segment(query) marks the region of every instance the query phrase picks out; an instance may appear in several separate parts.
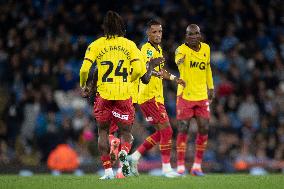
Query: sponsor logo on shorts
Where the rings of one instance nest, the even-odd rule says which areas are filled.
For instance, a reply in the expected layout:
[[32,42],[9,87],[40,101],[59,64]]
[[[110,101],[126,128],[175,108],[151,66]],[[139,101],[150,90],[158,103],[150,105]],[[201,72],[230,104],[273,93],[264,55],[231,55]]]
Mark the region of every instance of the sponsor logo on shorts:
[[122,115],[114,111],[112,111],[113,116],[123,120],[128,120],[129,119],[129,115]]
[[146,121],[151,122],[149,121],[153,121],[153,118],[151,117],[146,117]]

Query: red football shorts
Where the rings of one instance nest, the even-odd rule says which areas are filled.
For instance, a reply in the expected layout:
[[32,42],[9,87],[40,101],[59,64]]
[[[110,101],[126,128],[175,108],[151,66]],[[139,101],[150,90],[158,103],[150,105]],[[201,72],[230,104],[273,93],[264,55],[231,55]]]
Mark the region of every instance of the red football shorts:
[[96,98],[94,105],[94,115],[97,121],[100,122],[109,122],[120,123],[128,125],[132,125],[134,121],[134,117],[135,113],[131,98],[126,100],[107,100],[102,98],[101,96],[97,95]]
[[143,114],[147,121],[151,124],[162,124],[166,122],[169,122],[169,120],[164,104],[157,102],[156,102],[155,98],[153,98],[149,100],[140,105],[141,110]]
[[111,122],[109,132],[109,134],[113,134],[114,133],[118,130],[118,126],[116,122],[112,121]]
[[202,118],[209,119],[210,117],[210,113],[209,102],[206,98],[206,100],[194,101],[189,101],[184,99],[180,96],[178,96],[177,99],[176,107],[177,113],[177,120],[187,120],[195,116],[200,117],[204,117]]

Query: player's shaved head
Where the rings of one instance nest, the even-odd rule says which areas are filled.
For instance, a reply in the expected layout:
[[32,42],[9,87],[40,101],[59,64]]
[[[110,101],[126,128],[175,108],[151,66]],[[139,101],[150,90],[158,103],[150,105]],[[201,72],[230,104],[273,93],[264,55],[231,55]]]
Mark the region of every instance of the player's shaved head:
[[196,32],[200,33],[200,29],[198,25],[194,24],[192,24],[188,25],[188,27],[186,29],[187,34],[189,32]]
[[199,26],[195,24],[190,24],[186,29],[186,44],[191,48],[197,51],[199,50],[200,43],[201,39],[201,34]]

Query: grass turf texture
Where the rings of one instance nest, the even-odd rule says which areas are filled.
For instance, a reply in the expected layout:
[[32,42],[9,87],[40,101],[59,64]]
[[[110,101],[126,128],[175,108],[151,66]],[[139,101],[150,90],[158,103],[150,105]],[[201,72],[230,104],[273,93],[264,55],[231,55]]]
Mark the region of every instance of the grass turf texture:
[[210,174],[203,177],[196,177],[188,176],[181,178],[167,179],[167,178],[144,175],[137,177],[130,177],[125,179],[105,180],[98,180],[99,176],[95,175],[86,175],[81,177],[77,177],[72,175],[62,175],[57,177],[49,175],[37,175],[29,177],[23,177],[12,175],[0,175],[0,189],[133,189],[181,189],[195,189],[199,188],[206,189],[279,189],[283,189],[284,183],[284,175],[278,174],[263,176],[254,176],[243,174]]

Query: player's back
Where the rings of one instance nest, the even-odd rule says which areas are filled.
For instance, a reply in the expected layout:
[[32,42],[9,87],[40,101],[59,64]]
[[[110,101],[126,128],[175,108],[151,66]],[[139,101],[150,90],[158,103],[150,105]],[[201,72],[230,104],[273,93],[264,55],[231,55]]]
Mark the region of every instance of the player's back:
[[101,97],[105,99],[112,100],[122,100],[129,99],[131,95],[131,86],[130,84],[131,80],[130,76],[131,62],[136,60],[132,58],[140,55],[135,55],[137,47],[136,47],[135,43],[123,37],[115,37],[108,39],[106,37],[102,37],[90,44],[89,48],[93,50],[93,55],[98,68],[98,81],[97,85],[98,91]]

